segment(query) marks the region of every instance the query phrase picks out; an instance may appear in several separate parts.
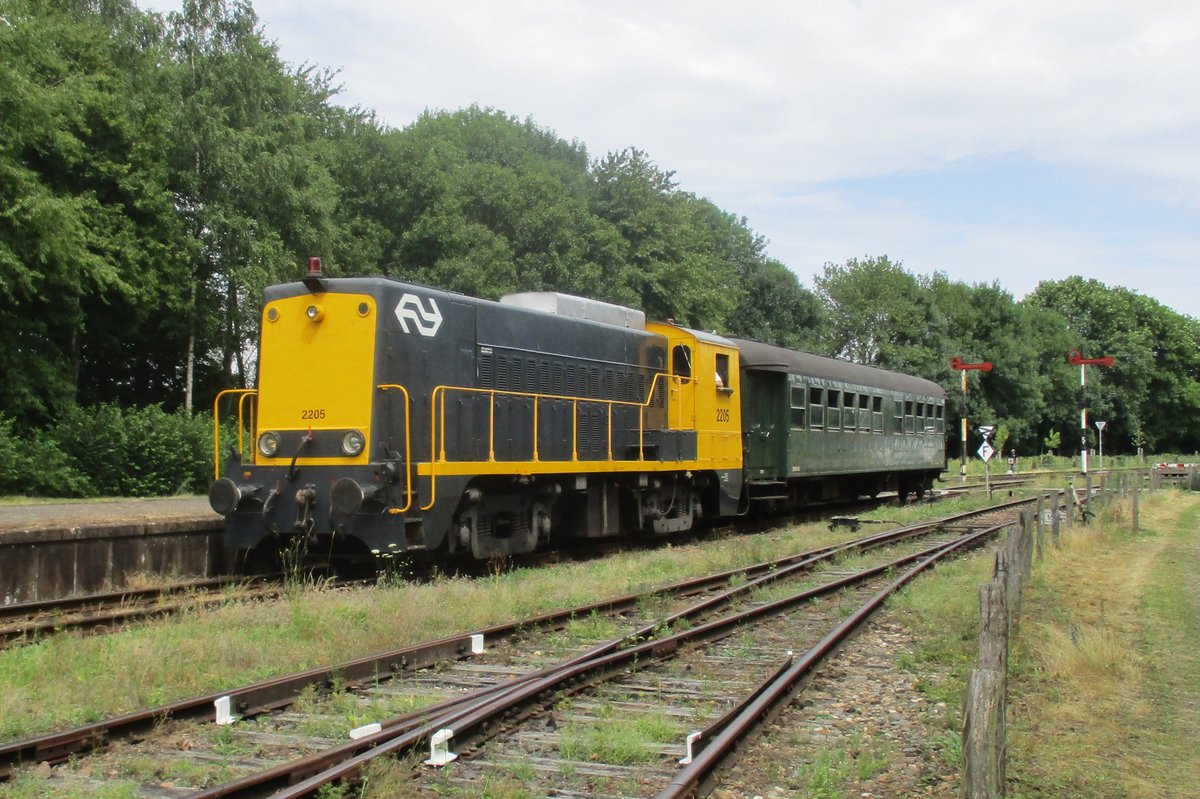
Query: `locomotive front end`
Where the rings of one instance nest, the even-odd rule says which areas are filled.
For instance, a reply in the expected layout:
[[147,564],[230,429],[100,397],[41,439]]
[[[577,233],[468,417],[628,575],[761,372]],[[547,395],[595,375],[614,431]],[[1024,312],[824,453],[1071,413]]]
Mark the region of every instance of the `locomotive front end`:
[[313,544],[328,535],[331,541],[345,521],[383,497],[396,478],[398,454],[377,445],[387,433],[375,424],[377,350],[379,300],[369,284],[358,281],[327,281],[311,273],[304,283],[268,289],[262,314],[257,391],[249,393],[253,408],[243,445],[231,448],[223,477],[216,479],[210,491],[210,505],[226,518],[226,548],[247,551],[271,537],[273,550],[300,536]]

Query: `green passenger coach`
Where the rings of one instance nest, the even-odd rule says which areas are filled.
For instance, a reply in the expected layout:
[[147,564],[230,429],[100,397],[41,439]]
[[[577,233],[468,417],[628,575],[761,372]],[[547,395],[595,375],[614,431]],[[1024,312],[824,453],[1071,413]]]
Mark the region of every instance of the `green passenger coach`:
[[937,383],[876,368],[744,340],[733,340],[740,352],[746,485],[750,502],[796,505],[866,496],[888,491],[919,496],[930,489],[934,478],[945,468],[945,391]]

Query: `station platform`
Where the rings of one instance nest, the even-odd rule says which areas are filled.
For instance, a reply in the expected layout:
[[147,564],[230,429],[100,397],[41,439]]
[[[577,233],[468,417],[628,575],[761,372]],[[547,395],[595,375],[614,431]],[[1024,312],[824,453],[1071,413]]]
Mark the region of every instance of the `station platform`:
[[118,590],[126,587],[141,576],[170,577],[210,577],[224,572],[222,518],[210,508],[206,495],[162,498],[101,500],[73,502],[33,502],[0,505],[0,604]]
[[44,536],[49,531],[72,531],[76,534],[84,528],[143,527],[149,524],[168,523],[194,523],[198,528],[220,525],[221,519],[211,508],[205,495],[179,497],[95,500],[72,502],[36,502],[13,504],[0,504],[0,537],[23,532],[38,532]]

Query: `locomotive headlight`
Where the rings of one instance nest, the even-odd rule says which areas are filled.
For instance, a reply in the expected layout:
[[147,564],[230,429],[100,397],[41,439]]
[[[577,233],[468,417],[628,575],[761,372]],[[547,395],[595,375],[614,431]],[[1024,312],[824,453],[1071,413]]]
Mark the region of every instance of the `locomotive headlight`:
[[324,310],[322,306],[318,304],[312,304],[307,307],[305,312],[307,317],[314,323],[319,322],[323,319],[324,314]]
[[341,446],[344,454],[353,457],[358,455],[363,451],[365,444],[365,439],[362,433],[358,431],[350,431],[343,437]]
[[279,434],[273,431],[269,431],[264,433],[259,437],[258,446],[260,453],[266,457],[274,457],[278,450],[281,442]]

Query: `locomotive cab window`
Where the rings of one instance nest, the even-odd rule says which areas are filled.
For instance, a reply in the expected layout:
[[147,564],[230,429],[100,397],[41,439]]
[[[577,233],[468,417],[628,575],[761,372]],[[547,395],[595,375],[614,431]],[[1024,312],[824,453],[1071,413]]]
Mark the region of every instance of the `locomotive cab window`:
[[715,378],[717,390],[727,393],[732,393],[733,389],[730,380],[730,358],[728,354],[716,353]]
[[686,379],[692,376],[691,352],[688,346],[680,344],[675,346],[672,351],[672,372],[675,376]]

